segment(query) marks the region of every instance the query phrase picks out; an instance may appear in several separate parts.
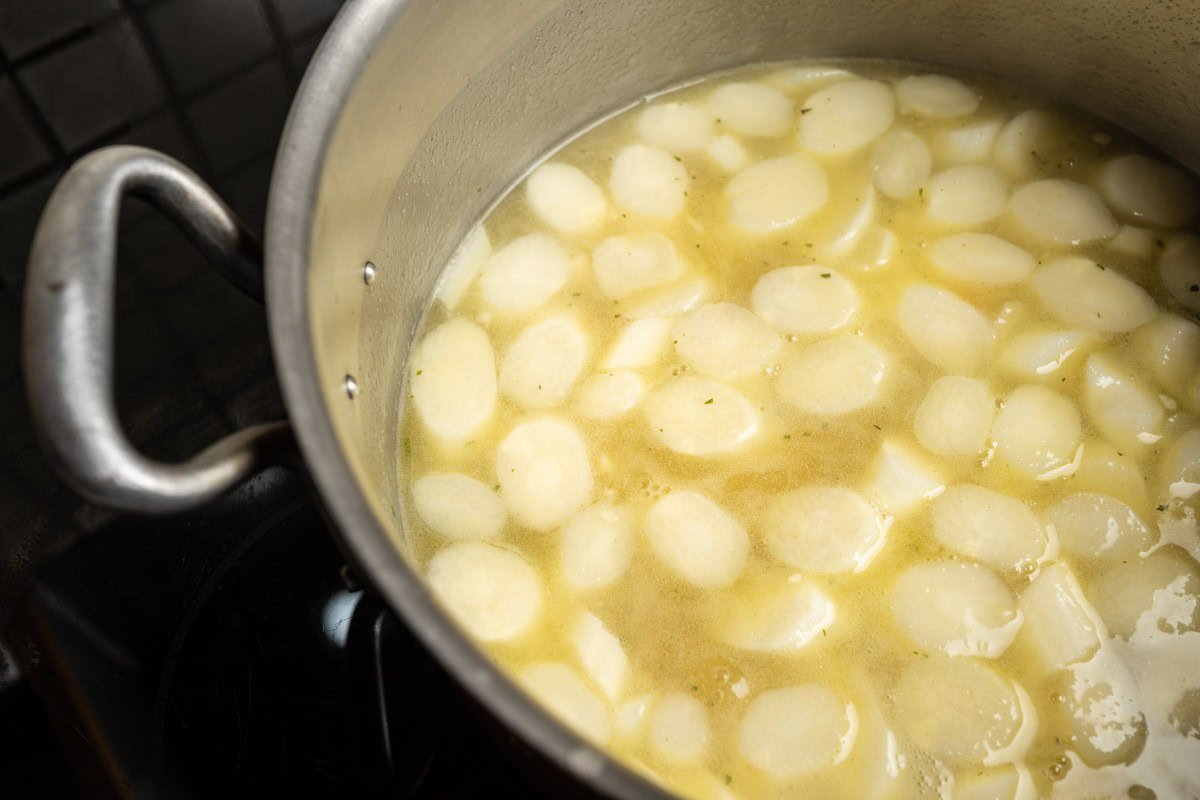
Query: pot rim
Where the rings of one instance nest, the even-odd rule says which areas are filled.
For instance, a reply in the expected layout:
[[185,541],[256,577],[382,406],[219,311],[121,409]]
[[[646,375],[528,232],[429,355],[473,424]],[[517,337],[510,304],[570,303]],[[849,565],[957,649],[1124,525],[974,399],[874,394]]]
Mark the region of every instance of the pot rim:
[[480,704],[552,762],[599,793],[624,798],[672,797],[566,728],[527,697],[447,616],[395,546],[364,496],[335,434],[320,382],[308,303],[310,235],[324,160],[341,114],[368,60],[406,10],[411,0],[352,0],[342,8],[324,36],[304,76],[290,110],[273,167],[265,226],[266,307],[273,353],[287,411],[304,459],[345,550],[353,557],[361,575]]

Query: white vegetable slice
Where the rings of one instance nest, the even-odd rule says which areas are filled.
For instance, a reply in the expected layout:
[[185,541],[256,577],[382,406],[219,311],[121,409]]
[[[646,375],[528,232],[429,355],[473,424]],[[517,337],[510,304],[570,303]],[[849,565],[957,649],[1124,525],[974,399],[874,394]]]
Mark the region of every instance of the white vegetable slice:
[[1073,487],[1079,490],[1107,494],[1120,499],[1137,509],[1146,510],[1147,496],[1144,478],[1133,455],[1120,451],[1106,440],[1093,438],[1085,441],[1083,445],[1083,457],[1072,481]]
[[801,144],[811,150],[824,155],[845,155],[861,149],[879,137],[891,126],[895,116],[895,100],[891,89],[881,82],[867,80],[851,80],[834,84],[810,96],[802,103],[799,134]]
[[944,490],[945,482],[939,471],[922,456],[899,442],[886,439],[882,444],[871,470],[864,492],[865,497],[886,514],[897,516],[910,512],[920,504],[937,496]]
[[1200,237],[1186,233],[1172,236],[1165,245],[1159,263],[1159,273],[1164,285],[1174,299],[1186,308],[1194,312],[1200,311],[1200,288],[1195,289],[1191,287],[1200,287]]
[[804,90],[809,90],[840,81],[854,79],[858,77],[855,73],[840,68],[814,64],[788,67],[765,77],[765,82],[786,93],[793,93]]
[[501,361],[498,383],[501,392],[519,405],[528,408],[546,408],[560,405],[566,398],[583,368],[588,350],[587,338],[580,326],[572,317],[557,315],[533,324],[520,333]]
[[1036,270],[1030,280],[1035,295],[1045,310],[1055,317],[1071,325],[1086,329],[1107,332],[1128,332],[1146,323],[1154,317],[1158,310],[1154,301],[1143,289],[1114,271],[1101,268],[1088,258],[1070,257],[1057,260]]
[[968,455],[978,452],[985,444],[995,411],[995,400],[986,382],[977,379],[948,375],[937,379],[930,387],[914,415],[914,431],[919,442],[927,449],[939,455]]
[[690,153],[702,150],[712,141],[715,135],[712,114],[705,108],[697,104],[685,102],[662,102],[647,107],[638,115],[637,129],[640,136],[649,144],[674,153]]
[[551,162],[539,166],[526,180],[526,197],[534,213],[553,228],[568,234],[587,232],[598,227],[603,220],[607,209],[607,201],[601,188],[579,168],[566,164]]
[[629,411],[637,405],[645,391],[645,382],[637,373],[627,370],[617,370],[594,375],[583,381],[577,389],[574,410],[583,417],[590,419],[611,419]]
[[901,297],[897,311],[899,327],[919,353],[945,371],[969,375],[982,367],[992,344],[992,330],[985,317],[971,305],[948,290],[928,284],[918,284],[907,289]]
[[1144,711],[1143,691],[1127,663],[1110,648],[1101,650],[1091,661],[1071,667],[1072,678],[1066,704],[1072,748],[1087,765],[1095,767],[1123,765],[1135,761],[1142,754],[1146,742],[1147,726]]
[[831,232],[828,237],[821,237],[824,241],[820,242],[821,252],[833,257],[844,257],[853,251],[865,237],[868,232],[875,230],[871,225],[875,215],[876,193],[874,186],[868,183],[864,189],[856,190],[854,194],[854,204],[849,207],[849,213],[838,217],[835,221],[826,222]]
[[520,423],[500,442],[496,452],[496,470],[503,500],[510,513],[518,523],[533,530],[544,531],[556,527],[581,508],[591,495],[593,478],[587,447],[577,428],[569,422],[554,418],[541,418]]
[[1001,129],[1002,121],[993,119],[973,122],[945,131],[935,140],[940,162],[951,164],[974,163],[982,162],[988,159],[994,149],[996,139]]
[[860,572],[866,569],[884,544],[889,525],[867,501],[851,490],[839,487],[807,487],[777,494],[769,500],[763,511],[760,523],[768,551],[783,564],[818,573]]
[[926,193],[929,216],[940,222],[957,226],[973,226],[982,224],[998,216],[1004,211],[1008,196],[1007,182],[998,172],[987,166],[970,164],[949,167],[931,178]]
[[1058,669],[1089,659],[1107,635],[1100,625],[1097,616],[1086,600],[1077,580],[1069,567],[1063,564],[1053,564],[1044,568],[1020,596],[1019,605],[1025,619],[1020,637],[1029,644],[1049,669]]
[[670,283],[684,274],[685,266],[677,256],[674,243],[660,232],[611,236],[603,240],[592,252],[592,268],[602,292],[611,299],[620,299],[634,293]]
[[1122,225],[1118,233],[1105,243],[1108,247],[1118,252],[1141,259],[1149,259],[1155,245],[1156,234],[1149,229],[1130,225]]
[[520,673],[520,683],[531,695],[578,734],[598,745],[605,745],[610,737],[610,724],[607,711],[602,700],[590,691],[576,672],[569,666],[556,662],[542,662],[526,668]]
[[777,779],[789,780],[832,766],[841,761],[853,746],[857,725],[856,710],[827,687],[817,684],[803,684],[761,692],[749,705],[738,729],[738,746],[742,757],[753,766]]
[[669,220],[677,217],[684,207],[688,178],[686,169],[668,152],[662,148],[639,144],[625,146],[614,158],[610,180],[610,191],[617,206],[626,211],[660,220]]
[[711,141],[706,150],[707,155],[724,173],[734,173],[746,167],[750,162],[750,156],[738,139],[730,134],[724,134]]
[[1159,398],[1131,374],[1129,370],[1105,353],[1094,353],[1088,358],[1085,376],[1084,399],[1090,420],[1109,440],[1120,447],[1136,450],[1155,443],[1160,439],[1164,429],[1164,408]]
[[896,99],[901,111],[907,113],[914,113],[927,118],[942,119],[968,115],[978,107],[979,97],[975,92],[959,81],[942,75],[928,75],[909,76],[900,80],[895,87]]
[[710,741],[708,714],[703,704],[699,700],[679,692],[673,692],[663,697],[652,713],[649,735],[651,747],[658,756],[672,764],[686,764],[700,762],[708,752]]
[[1026,477],[1048,479],[1056,475],[1055,470],[1072,462],[1081,430],[1080,414],[1071,402],[1056,392],[1040,386],[1025,385],[1014,390],[996,416],[992,428],[992,437],[996,444],[996,454],[1012,468]]
[[871,161],[873,182],[875,187],[886,196],[896,199],[904,199],[915,195],[930,177],[932,166],[932,157],[928,147],[920,137],[911,131],[897,130],[884,136],[873,149]]
[[1040,380],[1054,375],[1077,353],[1082,353],[1101,341],[1101,337],[1092,331],[1054,330],[1034,330],[1017,334],[1005,345],[998,358],[998,365],[1013,376],[1023,380]]
[[783,136],[790,130],[792,121],[792,101],[775,88],[764,84],[740,82],[733,82],[720,85],[708,98],[709,109],[722,124],[740,134],[759,137],[772,137]]
[[527,631],[540,613],[543,597],[541,583],[534,569],[519,555],[484,542],[459,542],[446,547],[433,556],[428,565],[426,574],[433,593],[446,608],[452,617],[477,639],[490,642],[511,639]]
[[1035,259],[1028,251],[994,235],[975,232],[968,232],[952,235],[935,241],[928,250],[928,258],[939,270],[956,279],[991,285],[1003,285],[1021,282],[1034,270]]
[[878,398],[881,385],[888,371],[888,358],[877,346],[862,337],[851,335],[841,335],[809,345],[782,365],[776,386],[778,395],[790,404],[808,413],[827,415],[846,414],[870,405]]
[[931,513],[932,532],[937,541],[950,550],[973,559],[1002,572],[1019,572],[1035,563],[1046,552],[1047,540],[1045,529],[1033,512],[1020,500],[984,487],[971,484],[958,484],[950,487],[933,501]]
[[1112,633],[1127,638],[1132,637],[1139,629],[1160,634],[1176,634],[1200,629],[1200,566],[1175,548],[1164,548],[1143,556],[1135,556],[1124,560],[1094,582],[1089,597]]
[[939,651],[951,656],[976,656],[995,659],[1006,651],[1023,623],[1012,594],[996,574],[977,564],[957,560],[917,564],[906,569],[896,579],[891,592],[891,610],[898,625],[913,642],[926,650]]
[[452,318],[426,334],[413,352],[410,367],[410,382],[414,403],[423,423],[434,435],[451,440],[463,440],[479,430],[492,418],[496,404],[497,389],[495,359],[489,337],[478,325],[461,318]]
[[669,318],[647,317],[631,321],[618,335],[604,363],[605,369],[639,368],[651,366],[658,362],[666,348],[668,338],[671,332],[672,322]]
[[645,417],[655,438],[670,449],[683,454],[700,456],[726,453],[736,450],[758,432],[759,420],[755,409],[742,394],[718,382],[704,378],[685,376],[665,383],[656,388],[643,404]]
[[1200,370],[1200,326],[1179,316],[1163,312],[1133,334],[1132,340],[1139,364],[1147,366],[1157,380],[1161,382],[1170,392],[1182,392],[1188,383]]
[[618,706],[614,715],[614,731],[619,737],[631,738],[635,737],[642,732],[655,698],[653,694],[643,694],[625,701]]
[[1086,560],[1101,558],[1118,560],[1134,557],[1151,544],[1152,531],[1128,505],[1110,496],[1089,492],[1080,492],[1069,495],[1046,510],[1044,517],[1047,523],[1054,525],[1059,543],[1065,552]]
[[1183,172],[1144,155],[1134,154],[1120,157],[1107,162],[1100,171],[1099,188],[1107,201],[1126,218],[1159,227],[1177,227],[1188,223],[1195,215],[1198,203],[1196,187],[1191,177]]
[[1159,463],[1159,497],[1165,501],[1181,500],[1186,501],[1195,496],[1200,489],[1200,429],[1193,429],[1180,436],[1167,450]]
[[628,567],[633,549],[633,519],[631,509],[601,502],[575,515],[563,528],[560,549],[560,564],[564,580],[574,589],[588,591],[606,587],[622,577]]
[[725,187],[725,194],[729,204],[731,220],[738,226],[753,232],[767,232],[799,222],[823,207],[828,201],[828,183],[824,168],[810,156],[803,154],[794,154],[760,161],[738,172]]
[[507,519],[502,501],[491,488],[477,480],[458,473],[437,472],[425,474],[412,483],[413,502],[418,515],[434,532],[451,539],[486,539],[498,535]]
[[623,316],[630,319],[639,319],[647,317],[663,317],[676,316],[685,313],[707,299],[712,289],[710,282],[704,277],[695,277],[648,293],[627,309]]
[[681,318],[676,323],[671,334],[676,351],[682,359],[702,372],[720,378],[736,378],[760,372],[777,353],[782,343],[780,336],[758,317],[746,309],[731,303],[716,303],[700,307]]
[[815,639],[823,638],[836,619],[836,609],[832,600],[811,581],[803,580],[781,584],[770,583],[745,587],[740,585],[736,591],[718,601],[718,615],[712,624],[717,638],[735,647],[752,651],[787,653],[801,650]]
[[586,673],[610,700],[617,700],[621,694],[628,672],[628,659],[617,637],[613,635],[599,618],[588,612],[584,612],[577,618],[571,633],[571,641],[580,662]]
[[483,266],[480,282],[481,291],[484,302],[496,309],[516,313],[526,313],[541,306],[562,288],[570,275],[571,265],[569,254],[557,241],[543,234],[529,234],[513,241],[492,255]]
[[1043,110],[1030,109],[1019,114],[1006,124],[997,137],[994,154],[994,159],[999,167],[1014,178],[1026,178],[1042,167],[1039,158],[1039,148],[1043,159],[1048,146],[1061,139],[1059,120]]
[[901,677],[893,693],[896,722],[906,730],[917,745],[931,755],[950,764],[984,761],[990,754],[1006,747],[1016,736],[1024,721],[1020,699],[1012,684],[978,659],[936,657],[915,659]]
[[1027,183],[1012,194],[1011,208],[1016,219],[1031,233],[1043,239],[1055,242],[1077,244],[1113,237],[1118,231],[1119,225],[1096,192],[1084,184],[1062,179],[1047,179]]
[[751,293],[751,304],[754,312],[772,326],[783,333],[808,335],[833,331],[848,323],[859,308],[859,295],[853,283],[836,271],[819,265],[782,267],[768,272],[758,279]]
[[486,230],[481,223],[470,231],[451,257],[442,275],[434,292],[434,296],[441,301],[448,311],[454,311],[479,274],[492,252],[490,241]]
[[749,539],[743,526],[719,506],[703,495],[689,491],[674,491],[658,500],[646,514],[645,527],[652,548],[656,555],[679,576],[696,586],[707,589],[722,588],[733,583],[743,570],[749,550]]

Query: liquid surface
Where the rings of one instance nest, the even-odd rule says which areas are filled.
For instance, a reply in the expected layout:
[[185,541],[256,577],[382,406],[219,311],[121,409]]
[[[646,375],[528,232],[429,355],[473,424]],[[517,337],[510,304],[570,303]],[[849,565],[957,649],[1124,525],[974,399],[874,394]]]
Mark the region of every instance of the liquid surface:
[[530,174],[465,241],[446,271],[409,361],[401,459],[410,547],[441,602],[498,663],[573,728],[679,794],[701,798],[812,797],[880,798],[1195,797],[1200,794],[1200,541],[1194,513],[1200,482],[1200,239],[1185,231],[1198,207],[1193,181],[1120,132],[1039,98],[971,78],[953,79],[891,64],[799,64],[749,68],[652,99],[576,138]]

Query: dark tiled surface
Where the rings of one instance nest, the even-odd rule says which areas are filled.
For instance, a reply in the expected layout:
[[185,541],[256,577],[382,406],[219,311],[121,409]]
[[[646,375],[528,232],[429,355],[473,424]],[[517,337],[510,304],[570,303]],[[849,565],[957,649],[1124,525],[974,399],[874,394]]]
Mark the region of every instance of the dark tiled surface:
[[49,162],[52,156],[48,146],[43,142],[9,79],[0,78],[0,184],[24,173],[35,170]]
[[121,124],[148,112],[162,103],[160,82],[133,27],[127,21],[119,21],[94,32],[18,71],[19,78],[26,84],[38,107],[49,121],[55,134],[67,148],[79,147]]
[[158,46],[170,77],[179,91],[186,94],[226,74],[259,60],[271,50],[272,44],[263,9],[258,3],[246,0],[169,0],[150,9],[146,16],[148,27]]
[[[56,180],[69,165],[96,146],[125,143],[153,147],[179,159],[220,192],[254,232],[261,235],[269,178],[278,137],[300,75],[340,2],[336,0],[0,0],[0,421],[0,629],[37,559],[106,520],[106,512],[85,504],[53,475],[34,441],[19,370],[20,307],[25,265],[34,228]],[[139,200],[123,205],[117,270],[116,383],[118,410],[132,440],[154,457],[178,461],[239,426],[283,416],[262,310],[211,271],[178,229]]]
[[[228,174],[258,158],[273,151],[290,103],[291,92],[283,66],[272,60],[236,77],[229,82],[196,100],[188,109],[189,119],[198,132],[201,144],[218,175]],[[204,119],[223,118],[223,125],[203,125]]]
[[18,59],[37,49],[95,24],[117,13],[117,0],[0,0],[0,45],[9,59]]

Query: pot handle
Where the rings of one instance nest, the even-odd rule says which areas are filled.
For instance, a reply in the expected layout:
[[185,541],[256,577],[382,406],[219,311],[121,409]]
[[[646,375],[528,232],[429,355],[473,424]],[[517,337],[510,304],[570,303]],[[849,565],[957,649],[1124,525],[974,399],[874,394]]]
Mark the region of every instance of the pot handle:
[[293,447],[290,428],[285,421],[256,425],[227,436],[183,463],[162,463],[143,456],[128,440],[118,420],[113,389],[114,282],[119,211],[124,194],[139,196],[170,217],[217,268],[238,287],[262,301],[261,246],[206,184],[182,164],[160,153],[140,147],[116,146],[93,151],[73,165],[56,186],[39,221],[31,251],[26,285],[23,338],[24,374],[34,427],[44,449],[59,474],[87,499],[108,507],[144,513],[169,513],[204,504],[272,463],[276,463]]

